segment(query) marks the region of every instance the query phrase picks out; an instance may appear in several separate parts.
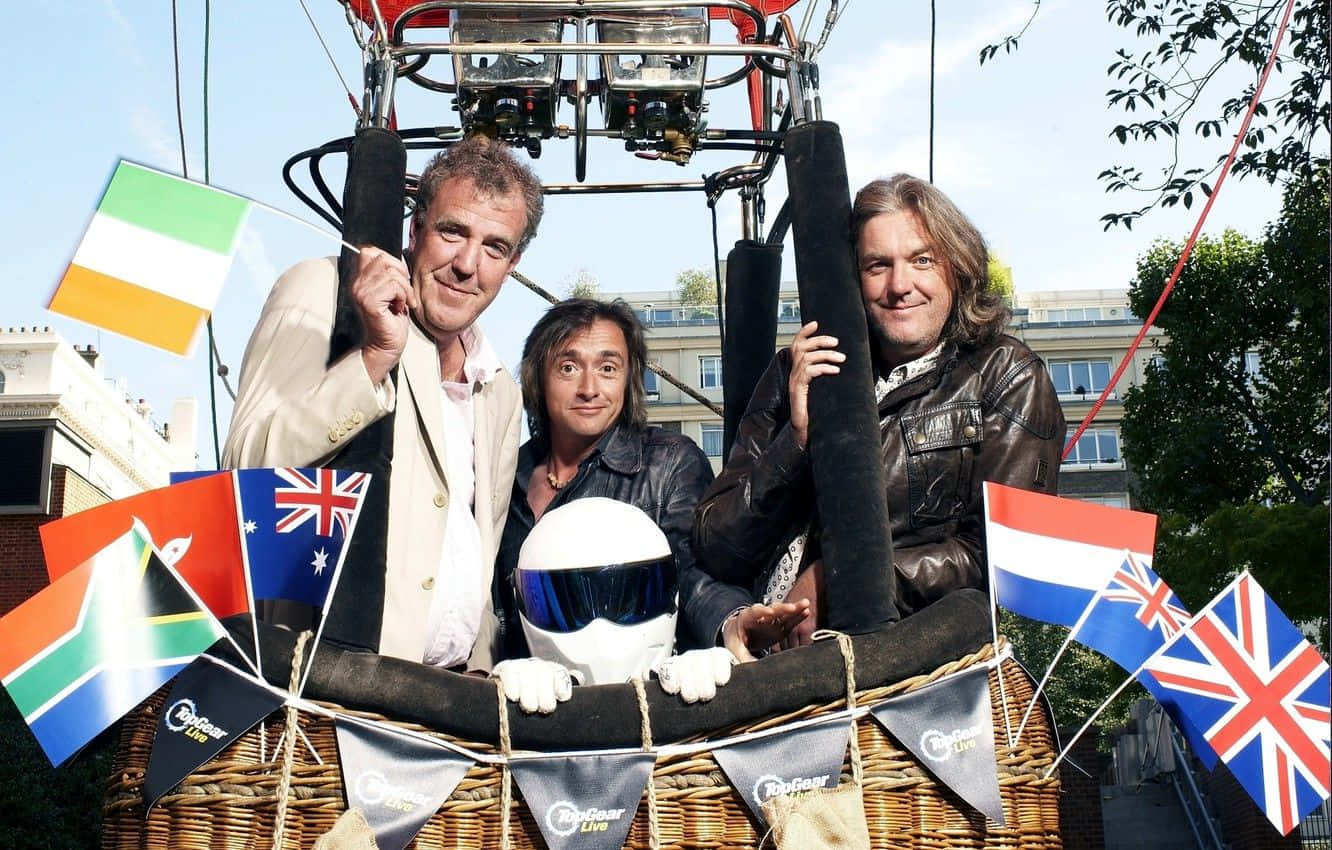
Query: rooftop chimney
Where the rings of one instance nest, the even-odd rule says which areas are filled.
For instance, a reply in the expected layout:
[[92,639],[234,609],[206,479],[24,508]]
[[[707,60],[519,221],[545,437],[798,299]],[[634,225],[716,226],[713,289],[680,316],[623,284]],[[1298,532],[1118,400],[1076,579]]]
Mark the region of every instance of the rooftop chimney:
[[77,345],[75,349],[90,367],[96,368],[97,361],[99,357],[99,352],[90,344],[81,350]]

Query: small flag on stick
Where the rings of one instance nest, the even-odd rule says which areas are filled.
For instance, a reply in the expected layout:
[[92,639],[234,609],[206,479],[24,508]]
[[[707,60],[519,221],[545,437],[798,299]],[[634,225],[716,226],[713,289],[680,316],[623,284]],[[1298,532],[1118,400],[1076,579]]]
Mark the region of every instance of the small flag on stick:
[[168,565],[160,559],[143,527],[138,525],[0,619],[0,679],[53,765],[61,764],[227,633]]
[[199,328],[213,310],[230,268],[240,230],[251,205],[247,199],[140,165],[121,161],[48,307],[53,311],[181,355],[188,353]]

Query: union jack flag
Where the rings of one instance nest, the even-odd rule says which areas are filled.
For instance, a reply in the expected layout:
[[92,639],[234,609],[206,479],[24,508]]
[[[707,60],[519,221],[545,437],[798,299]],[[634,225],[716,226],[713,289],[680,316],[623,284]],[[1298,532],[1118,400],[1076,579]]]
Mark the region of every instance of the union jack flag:
[[1246,571],[1208,605],[1188,627],[1144,664],[1144,674],[1200,732],[1281,833],[1288,834],[1301,818],[1332,793],[1332,718],[1329,665]]
[[1130,555],[1126,555],[1125,560],[1113,576],[1102,598],[1111,602],[1124,602],[1136,606],[1135,617],[1145,628],[1152,629],[1160,627],[1167,640],[1183,628],[1191,618],[1189,612],[1181,605],[1169,586],[1148,567],[1140,563]]
[[1105,655],[1128,671],[1136,672],[1143,662],[1183,628],[1191,617],[1166,582],[1158,576],[1142,558],[1136,558],[1126,551],[1122,562],[1105,587],[1097,595],[1073,633],[1072,638]]
[[274,488],[275,505],[279,510],[286,509],[286,513],[278,519],[275,530],[279,533],[291,533],[308,521],[313,520],[315,524],[314,533],[324,537],[333,537],[335,524],[345,538],[352,518],[359,508],[364,492],[363,484],[368,480],[368,474],[360,472],[349,472],[339,481],[335,469],[274,468],[273,472],[290,486]]

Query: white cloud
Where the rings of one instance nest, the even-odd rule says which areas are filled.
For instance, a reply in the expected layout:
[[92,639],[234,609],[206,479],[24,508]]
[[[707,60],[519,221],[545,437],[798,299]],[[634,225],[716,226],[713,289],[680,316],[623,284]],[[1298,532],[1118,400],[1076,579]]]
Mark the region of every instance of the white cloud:
[[102,7],[114,27],[115,33],[113,37],[106,39],[106,43],[113,44],[118,51],[140,68],[145,68],[147,63],[143,53],[139,47],[134,28],[115,0],[103,0]]
[[247,226],[242,231],[238,246],[237,255],[249,278],[252,285],[261,298],[266,298],[279,273],[271,259],[266,245],[260,232],[253,227]]

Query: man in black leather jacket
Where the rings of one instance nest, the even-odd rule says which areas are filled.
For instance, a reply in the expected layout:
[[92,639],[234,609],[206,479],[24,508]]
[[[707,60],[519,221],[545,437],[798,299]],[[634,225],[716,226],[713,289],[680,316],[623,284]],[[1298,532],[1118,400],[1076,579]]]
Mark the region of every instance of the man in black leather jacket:
[[[1023,343],[1002,333],[1009,314],[1000,296],[987,290],[987,253],[984,241],[970,221],[934,186],[904,174],[869,184],[857,194],[852,216],[858,270],[871,338],[899,606],[904,617],[957,589],[986,587],[982,485],[985,480],[1054,494],[1065,426],[1062,410],[1044,365]],[[789,349],[780,351],[757,386],[723,470],[703,498],[696,513],[695,544],[703,568],[719,581],[751,589],[751,596],[719,591],[695,616],[699,630],[718,632],[735,655],[767,648],[769,633],[755,636],[748,601],[811,600],[812,613],[781,641],[783,647],[804,644],[820,622],[819,596],[822,574],[808,448],[807,392],[812,379],[837,372],[844,358],[833,337],[819,335],[815,321],[802,327]]]
[[[521,381],[532,438],[520,448],[508,516],[498,552],[493,589],[494,603],[500,622],[502,657],[509,659],[529,656],[510,581],[521,547],[537,520],[547,511],[579,498],[604,497],[631,504],[646,513],[663,531],[675,556],[680,603],[676,641],[678,650],[715,646],[715,631],[698,631],[698,613],[717,607],[719,598],[733,598],[737,588],[725,588],[698,569],[691,537],[695,507],[714,475],[707,457],[688,437],[646,425],[643,373],[647,362],[641,323],[623,300],[610,303],[589,299],[570,299],[551,308],[534,327],[524,346]],[[805,610],[787,604],[776,609],[794,622]]]

